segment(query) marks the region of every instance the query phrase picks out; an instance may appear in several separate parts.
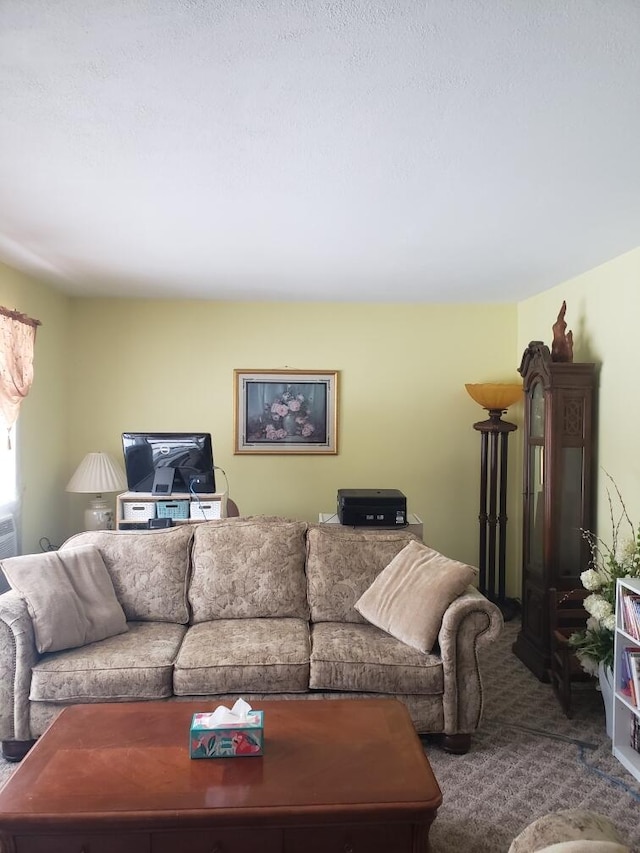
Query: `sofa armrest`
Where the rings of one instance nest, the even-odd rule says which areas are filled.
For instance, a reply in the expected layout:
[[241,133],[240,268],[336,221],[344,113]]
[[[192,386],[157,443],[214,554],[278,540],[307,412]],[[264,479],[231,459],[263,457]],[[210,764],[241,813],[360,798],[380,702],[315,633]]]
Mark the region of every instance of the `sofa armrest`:
[[438,638],[442,660],[444,681],[443,709],[444,713],[444,733],[449,734],[470,733],[476,730],[480,722],[483,705],[482,685],[477,652],[479,647],[497,638],[503,628],[503,617],[498,607],[492,603],[475,588],[470,586],[465,593],[455,599],[445,612]]
[[31,739],[29,705],[32,668],[39,656],[35,644],[33,625],[25,602],[13,590],[0,595],[0,741],[25,741]]

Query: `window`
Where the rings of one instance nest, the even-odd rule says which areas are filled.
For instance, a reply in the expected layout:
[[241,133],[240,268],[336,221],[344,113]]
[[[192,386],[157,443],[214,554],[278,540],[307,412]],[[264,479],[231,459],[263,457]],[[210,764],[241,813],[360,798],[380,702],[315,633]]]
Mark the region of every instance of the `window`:
[[15,426],[21,403],[29,392],[33,379],[33,353],[37,327],[41,325],[40,321],[29,317],[17,311],[0,306],[0,420],[7,431],[6,440],[0,440],[0,506],[6,508],[17,501],[17,482],[15,438]]

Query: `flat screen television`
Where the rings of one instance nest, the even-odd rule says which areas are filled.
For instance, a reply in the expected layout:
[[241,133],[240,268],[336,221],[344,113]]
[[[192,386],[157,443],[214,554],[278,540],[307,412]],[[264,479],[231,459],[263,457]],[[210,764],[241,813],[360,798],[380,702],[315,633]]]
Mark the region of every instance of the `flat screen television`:
[[122,434],[124,461],[129,491],[157,494],[186,493],[211,493],[216,492],[211,434],[207,433],[155,433],[127,432]]

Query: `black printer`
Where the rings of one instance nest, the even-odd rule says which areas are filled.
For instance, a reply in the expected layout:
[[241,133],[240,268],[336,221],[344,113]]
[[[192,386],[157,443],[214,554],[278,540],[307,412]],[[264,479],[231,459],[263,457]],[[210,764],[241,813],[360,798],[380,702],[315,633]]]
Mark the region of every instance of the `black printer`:
[[339,489],[337,495],[337,514],[341,524],[352,526],[405,526],[407,522],[406,496],[400,491],[395,489]]

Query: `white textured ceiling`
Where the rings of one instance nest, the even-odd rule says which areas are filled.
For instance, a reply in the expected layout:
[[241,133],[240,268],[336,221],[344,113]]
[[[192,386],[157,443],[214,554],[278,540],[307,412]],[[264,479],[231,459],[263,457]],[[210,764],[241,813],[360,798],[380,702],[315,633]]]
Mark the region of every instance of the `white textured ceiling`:
[[0,0],[0,260],[53,281],[73,294],[236,299],[315,299],[385,301],[512,301],[531,296],[640,244],[640,3],[633,0],[135,0]]

